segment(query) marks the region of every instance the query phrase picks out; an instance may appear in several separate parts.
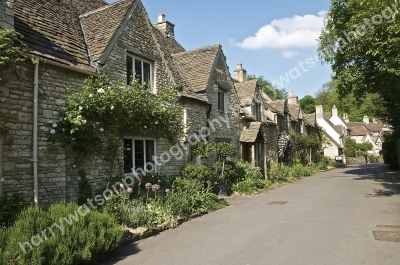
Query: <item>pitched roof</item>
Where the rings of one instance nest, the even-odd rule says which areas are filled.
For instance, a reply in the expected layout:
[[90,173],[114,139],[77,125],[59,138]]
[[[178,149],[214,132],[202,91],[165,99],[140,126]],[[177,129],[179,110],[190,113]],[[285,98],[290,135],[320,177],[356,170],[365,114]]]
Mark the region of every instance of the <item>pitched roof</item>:
[[288,108],[291,119],[292,120],[298,120],[299,118],[300,104],[288,104]]
[[255,142],[256,139],[260,129],[261,123],[262,122],[251,122],[247,129],[246,127],[241,135],[240,142]]
[[275,100],[269,103],[277,112],[277,113],[282,114],[284,114],[285,110],[285,100]]
[[370,133],[363,125],[350,125],[350,123],[349,122],[348,127],[352,130],[351,135],[354,136],[364,136]]
[[173,59],[179,70],[192,88],[193,92],[198,92],[205,91],[207,87],[214,63],[221,46],[219,44],[215,45],[208,46],[194,50],[175,54],[172,55]]
[[92,61],[96,61],[100,59],[107,46],[115,34],[117,30],[123,21],[126,15],[129,10],[133,5],[136,0],[121,0],[114,3],[86,13],[81,15],[80,18],[87,43],[88,48]]
[[24,36],[24,41],[32,52],[68,65],[95,72],[95,69],[89,65],[88,55],[84,38],[81,30],[79,18],[80,15],[99,8],[108,4],[103,0],[24,0],[15,2],[14,12],[15,16],[15,29]]
[[336,147],[341,148],[340,144],[335,141],[326,131],[323,131],[324,134]]
[[152,28],[154,36],[159,44],[160,48],[163,53],[165,60],[166,60],[172,75],[174,78],[176,83],[181,85],[183,89],[182,94],[185,97],[205,102],[207,102],[207,97],[203,94],[195,93],[188,82],[180,71],[178,67],[175,63],[172,56],[172,54],[185,52],[185,49],[173,38],[169,37],[157,27],[153,26]]
[[316,125],[316,120],[315,122],[316,117],[315,114],[304,114],[303,118],[304,117],[305,124],[313,127]]
[[234,83],[240,102],[241,106],[246,106],[251,105],[253,99],[256,91],[257,85],[257,80],[255,79],[253,80],[243,82],[235,83]]
[[363,124],[366,128],[372,132],[379,132],[381,131],[383,127],[383,123],[380,121],[379,121],[375,123],[373,122],[368,124],[364,123]]

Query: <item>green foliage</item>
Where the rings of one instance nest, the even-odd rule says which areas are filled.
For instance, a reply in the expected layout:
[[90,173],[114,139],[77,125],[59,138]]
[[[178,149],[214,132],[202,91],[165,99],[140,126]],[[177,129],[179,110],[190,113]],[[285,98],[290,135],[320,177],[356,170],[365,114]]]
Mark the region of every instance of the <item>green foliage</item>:
[[[14,225],[7,229],[8,238],[3,247],[4,253],[3,258],[0,263],[5,265],[12,264],[49,265],[61,264],[70,265],[99,261],[122,244],[123,238],[123,232],[119,226],[115,224],[115,220],[107,214],[94,211],[84,208],[78,208],[78,205],[74,203],[59,203],[51,206],[47,212],[35,207],[31,207],[22,212],[16,221]],[[19,243],[24,244],[25,242],[34,243],[31,250],[27,244],[24,245],[25,251],[21,248]],[[42,231],[47,231],[44,237]],[[57,224],[61,229],[53,224]]]
[[270,168],[269,177],[272,181],[279,182],[292,182],[300,178],[300,177],[304,177],[312,175],[314,173],[315,169],[314,167],[299,165],[290,166],[284,165],[280,165],[276,163],[273,163]]
[[215,144],[215,151],[217,155],[221,157],[225,160],[227,157],[231,157],[231,158],[235,157],[236,153],[236,146],[232,144],[224,142],[219,143]]
[[[400,27],[398,14],[393,9],[394,0],[372,0],[368,1],[348,0],[331,0],[331,6],[326,16],[324,28],[320,37],[318,50],[320,58],[325,62],[331,63],[340,96],[352,93],[358,98],[369,93],[375,93],[379,95],[384,108],[382,116],[396,131],[400,130],[400,93],[398,93],[398,86],[400,82],[400,48],[398,44]],[[374,23],[370,21],[378,15],[383,16],[382,23]],[[361,32],[362,35],[353,36],[353,32]],[[351,41],[346,38],[344,33],[349,33]],[[373,23],[373,27],[366,24]]]
[[314,97],[310,95],[306,95],[301,99],[299,101],[301,108],[305,114],[308,114],[315,113],[315,111],[316,101]]
[[16,193],[10,196],[3,195],[5,196],[0,197],[0,227],[3,226],[8,226],[12,225],[18,216],[21,212],[22,211],[29,206],[29,203],[22,198],[21,195]]
[[223,162],[217,161],[212,165],[211,172],[211,177],[210,179],[213,184],[218,183],[224,183],[230,181],[235,175],[235,163],[231,162]]
[[322,138],[321,140],[318,134],[314,135],[309,135],[296,133],[292,133],[290,136],[291,140],[291,147],[293,163],[297,164],[301,164],[305,165],[309,163],[310,149],[312,148],[315,150],[321,150],[322,148]]
[[0,69],[13,68],[15,69],[17,65],[27,60],[26,45],[22,41],[23,36],[14,30],[5,30],[0,27]]
[[266,94],[281,100],[286,98],[288,97],[288,93],[285,88],[281,88],[281,89],[278,88],[269,81],[262,76],[255,77],[257,76],[253,75],[247,75],[247,80],[252,80],[257,79],[259,87],[263,90]]
[[392,134],[384,134],[383,136],[384,140],[382,144],[382,152],[384,163],[394,168],[395,168],[399,167],[400,163],[399,162],[399,157],[397,153],[398,149],[397,144],[397,140],[400,139],[395,133],[390,133]]
[[199,180],[197,181],[204,182],[210,180],[211,174],[210,170],[207,166],[203,165],[193,164],[188,164],[182,168],[180,174],[183,180],[184,179]]
[[201,158],[204,164],[206,162],[205,160],[211,155],[212,147],[210,143],[208,142],[197,142],[196,144],[192,146],[192,156],[197,156]]
[[316,168],[318,170],[326,170],[331,169],[336,167],[336,161],[328,157],[325,156],[320,159],[321,160],[317,163]]
[[92,191],[89,180],[86,178],[86,174],[85,170],[81,169],[78,172],[78,177],[79,175],[80,179],[78,183],[78,187],[77,202],[78,205],[82,205],[86,203],[87,203],[87,199],[91,199],[92,197]]
[[369,155],[368,158],[368,162],[371,163],[380,163],[381,161],[381,157],[376,155]]
[[259,193],[269,188],[271,184],[271,181],[265,180],[260,170],[260,168],[256,167],[250,163],[242,161],[238,161],[236,165],[235,170],[235,174],[229,183],[230,184],[230,188],[234,193],[245,194],[254,194]]
[[355,140],[348,137],[346,137],[345,140],[343,152],[346,157],[356,157],[357,145]]
[[369,142],[363,142],[365,143],[360,143],[356,144],[358,150],[363,151],[361,152],[366,152],[372,150],[373,148],[373,144]]
[[183,131],[181,107],[177,103],[177,87],[159,90],[156,96],[144,85],[134,82],[129,86],[115,83],[104,73],[97,77],[91,77],[85,80],[83,87],[77,92],[72,91],[68,97],[65,109],[61,119],[58,123],[50,125],[49,141],[60,144],[75,154],[76,163],[81,163],[95,153],[99,153],[103,155],[109,166],[109,177],[113,174],[114,169],[120,170],[118,174],[122,175],[122,162],[120,158],[123,139],[133,133],[158,133],[162,132],[171,143],[177,142]]
[[194,179],[189,179],[177,178],[174,182],[170,190],[159,191],[154,198],[150,198],[146,195],[135,199],[126,194],[120,194],[108,200],[104,211],[115,217],[120,224],[133,228],[142,227],[153,229],[159,225],[170,228],[176,227],[180,221],[189,219],[192,215],[204,213],[218,209],[226,205],[225,201],[220,199],[208,189],[204,189],[204,183]]

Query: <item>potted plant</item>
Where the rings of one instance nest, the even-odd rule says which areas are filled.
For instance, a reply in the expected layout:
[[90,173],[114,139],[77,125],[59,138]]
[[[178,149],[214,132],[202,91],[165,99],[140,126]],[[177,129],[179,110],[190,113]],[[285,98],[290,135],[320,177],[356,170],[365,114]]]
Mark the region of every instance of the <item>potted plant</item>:
[[213,167],[217,177],[217,184],[214,189],[216,193],[220,194],[221,193],[225,195],[227,195],[228,191],[228,187],[227,183],[228,179],[231,174],[228,174],[232,171],[233,167],[229,164],[229,172],[225,172],[228,167],[226,169],[226,159],[229,157],[233,158],[236,154],[236,147],[232,144],[224,142],[221,143],[217,143],[215,146],[215,151],[218,157],[219,158],[217,159],[222,161],[222,168],[220,173],[218,169],[215,169],[219,166],[218,165],[219,162],[215,163]]

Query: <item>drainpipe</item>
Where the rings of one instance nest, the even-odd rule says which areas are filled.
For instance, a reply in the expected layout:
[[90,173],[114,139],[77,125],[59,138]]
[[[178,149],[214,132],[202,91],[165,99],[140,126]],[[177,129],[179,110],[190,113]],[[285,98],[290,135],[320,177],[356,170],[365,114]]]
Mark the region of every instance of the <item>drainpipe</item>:
[[38,160],[37,152],[38,130],[38,85],[39,63],[39,58],[37,57],[35,58],[34,75],[34,103],[33,124],[33,160],[32,158],[33,166],[34,188],[34,200],[35,206],[38,206],[38,168],[37,164]]

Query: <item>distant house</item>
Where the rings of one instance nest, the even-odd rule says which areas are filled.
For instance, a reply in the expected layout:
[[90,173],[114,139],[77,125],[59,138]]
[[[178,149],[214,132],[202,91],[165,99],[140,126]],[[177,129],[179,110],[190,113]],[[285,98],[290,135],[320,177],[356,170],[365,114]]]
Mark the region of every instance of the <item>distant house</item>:
[[351,130],[352,130],[351,137],[353,139],[358,143],[364,143],[368,142],[373,145],[373,149],[368,152],[371,154],[379,154],[382,150],[383,134],[385,131],[389,131],[389,127],[388,129],[383,122],[379,120],[373,119],[373,122],[370,122],[369,117],[364,115],[363,122],[351,122],[347,119],[347,115],[345,113],[346,123]]
[[318,126],[320,126],[327,140],[323,147],[324,151],[324,156],[326,156],[334,159],[337,156],[343,155],[344,141],[346,136],[351,136],[351,131],[342,118],[338,115],[338,111],[335,105],[332,109],[332,113],[323,113],[323,106],[319,104],[316,108],[316,121]]

